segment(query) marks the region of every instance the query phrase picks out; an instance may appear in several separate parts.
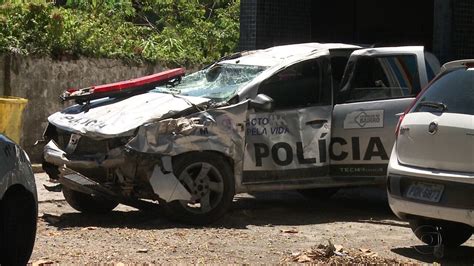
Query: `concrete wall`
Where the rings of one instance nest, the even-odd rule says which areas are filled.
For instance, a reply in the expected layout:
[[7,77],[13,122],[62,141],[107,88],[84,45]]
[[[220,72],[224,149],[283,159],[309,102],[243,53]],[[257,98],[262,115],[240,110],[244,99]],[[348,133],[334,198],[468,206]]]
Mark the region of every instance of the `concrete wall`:
[[[42,147],[34,147],[34,143],[41,138],[43,132],[47,125],[47,117],[51,114],[64,108],[69,103],[62,103],[58,97],[62,91],[70,87],[80,88],[134,78],[158,72],[164,69],[157,65],[142,65],[130,66],[119,60],[82,58],[77,60],[53,60],[49,58],[42,58],[2,55],[0,59],[0,96],[6,92],[11,91],[10,95],[26,98],[29,102],[24,113],[22,138],[20,143],[34,162],[40,162]],[[10,84],[10,88],[5,88],[6,84]],[[10,80],[5,81],[5,77]]]

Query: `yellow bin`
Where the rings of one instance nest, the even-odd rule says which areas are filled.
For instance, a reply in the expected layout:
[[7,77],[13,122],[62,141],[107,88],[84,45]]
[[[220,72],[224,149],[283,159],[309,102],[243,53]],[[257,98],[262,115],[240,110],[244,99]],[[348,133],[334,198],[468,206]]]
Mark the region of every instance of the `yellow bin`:
[[18,143],[20,142],[22,121],[23,111],[25,108],[28,100],[23,98],[8,96],[0,96],[0,133],[5,135],[11,139]]

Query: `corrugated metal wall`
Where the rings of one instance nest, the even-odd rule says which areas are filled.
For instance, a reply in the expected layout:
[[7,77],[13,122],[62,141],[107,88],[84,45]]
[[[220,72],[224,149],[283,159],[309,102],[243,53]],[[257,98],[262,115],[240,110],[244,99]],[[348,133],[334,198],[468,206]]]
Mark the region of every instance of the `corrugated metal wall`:
[[394,1],[364,0],[241,0],[241,31],[240,50],[271,47],[275,45],[313,41],[320,42],[340,42],[364,44],[381,46],[394,45],[424,45],[428,51],[434,52],[442,62],[464,58],[474,58],[474,0],[400,0]]
[[265,48],[277,45],[304,42],[310,41],[311,35],[311,0],[297,0],[293,1],[283,0],[241,0],[240,35],[240,50],[246,50],[258,48]]
[[452,33],[452,54],[453,58],[457,59],[462,58],[474,58],[474,0],[453,0]]

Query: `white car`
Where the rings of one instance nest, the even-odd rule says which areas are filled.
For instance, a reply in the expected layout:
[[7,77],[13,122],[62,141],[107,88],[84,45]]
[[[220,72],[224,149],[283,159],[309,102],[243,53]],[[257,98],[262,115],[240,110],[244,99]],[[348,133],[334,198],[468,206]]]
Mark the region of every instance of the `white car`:
[[400,118],[396,133],[397,135],[388,168],[388,197],[391,208],[398,217],[409,221],[412,229],[418,238],[427,244],[454,247],[461,245],[471,237],[474,225],[474,60],[462,60],[448,63],[443,66],[441,72],[427,88],[422,91],[410,108]]
[[0,265],[26,265],[31,255],[35,240],[37,220],[37,194],[34,176],[29,159],[25,152],[18,145],[0,133]]
[[[419,46],[363,48],[355,45],[332,43],[305,43],[281,46],[235,54],[199,71],[172,82],[179,75],[184,74],[184,70],[171,70],[150,76],[122,82],[66,91],[62,98],[76,100],[77,104],[51,115],[44,137],[44,169],[52,179],[57,179],[62,185],[66,201],[74,208],[82,212],[109,212],[119,203],[130,204],[142,199],[161,200],[170,217],[182,222],[200,224],[213,222],[223,215],[230,206],[236,193],[295,189],[310,197],[328,197],[339,188],[349,186],[384,185],[390,150],[394,142],[394,130],[397,124],[396,114],[406,109],[418,93],[439,70],[438,60]],[[152,82],[163,82],[158,86]]]

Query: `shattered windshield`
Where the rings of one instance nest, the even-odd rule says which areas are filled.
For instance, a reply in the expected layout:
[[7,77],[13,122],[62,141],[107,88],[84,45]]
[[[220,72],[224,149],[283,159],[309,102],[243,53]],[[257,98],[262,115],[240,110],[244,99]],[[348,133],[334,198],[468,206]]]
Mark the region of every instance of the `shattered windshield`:
[[260,74],[260,73],[267,68],[260,66],[254,66],[231,64],[217,64],[208,68],[183,77],[182,81],[177,86],[161,86],[156,88],[153,92],[158,92],[178,94],[188,96],[192,96],[209,98],[215,102],[220,102],[228,100],[241,88]]

